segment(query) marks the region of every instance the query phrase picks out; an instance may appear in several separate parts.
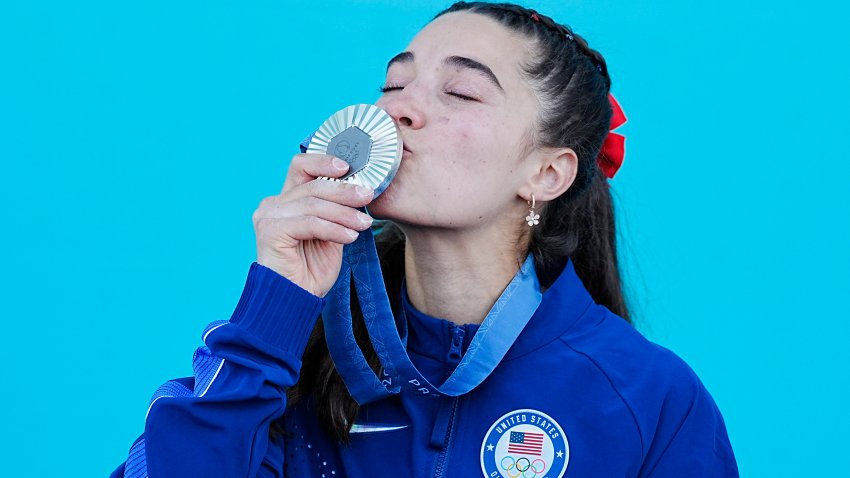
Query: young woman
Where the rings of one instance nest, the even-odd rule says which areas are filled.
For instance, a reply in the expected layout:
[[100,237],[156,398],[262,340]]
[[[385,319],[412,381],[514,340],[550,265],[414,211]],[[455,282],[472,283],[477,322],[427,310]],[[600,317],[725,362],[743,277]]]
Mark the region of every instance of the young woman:
[[[264,199],[253,215],[258,254],[232,319],[209,324],[195,358],[194,377],[170,381],[154,394],[143,433],[113,476],[136,477],[374,477],[378,476],[601,477],[727,477],[739,475],[720,411],[693,371],[673,353],[644,339],[631,325],[621,288],[616,252],[613,209],[608,183],[620,162],[606,147],[614,108],[605,60],[579,36],[546,16],[515,5],[460,2],[437,15],[389,65],[380,105],[394,118],[406,147],[400,169],[390,187],[373,201],[373,191],[315,177],[342,177],[348,165],[327,155],[295,155],[281,194]],[[344,247],[372,226],[372,219],[356,209],[367,205],[371,215],[383,222],[377,237],[383,276],[410,362],[420,378],[405,377],[401,392],[357,402],[351,397],[359,384],[343,380],[330,355],[320,314],[340,273]],[[373,371],[383,372],[358,307],[353,307],[356,337]],[[448,383],[471,369],[479,376],[460,392],[430,389],[430,384]],[[504,338],[505,354],[488,357],[480,351]],[[522,321],[513,336],[493,331]]]

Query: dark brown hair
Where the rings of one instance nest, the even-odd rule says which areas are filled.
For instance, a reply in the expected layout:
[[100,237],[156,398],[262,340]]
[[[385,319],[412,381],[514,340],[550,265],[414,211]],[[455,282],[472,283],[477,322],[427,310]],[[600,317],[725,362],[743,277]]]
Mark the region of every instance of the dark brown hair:
[[[622,290],[616,248],[614,208],[608,182],[595,161],[608,131],[612,110],[608,100],[611,83],[604,58],[568,27],[530,9],[508,3],[457,2],[433,18],[452,12],[465,11],[486,16],[528,39],[534,55],[521,67],[524,77],[539,99],[540,110],[531,140],[533,147],[570,147],[577,153],[579,160],[577,178],[565,194],[547,203],[541,211],[540,224],[533,229],[529,244],[542,287],[548,287],[558,277],[570,257],[577,273],[595,301],[630,322],[630,316]],[[308,397],[312,398],[320,423],[330,435],[343,442],[348,442],[348,432],[358,412],[358,405],[350,396],[329,355],[320,319],[305,351],[299,382],[287,392],[290,407]],[[389,221],[381,225],[376,238],[385,283],[394,310],[398,310],[401,284],[404,273],[404,237],[399,228]],[[352,293],[352,311],[356,338],[373,369],[379,373],[380,364],[371,346],[356,298]]]

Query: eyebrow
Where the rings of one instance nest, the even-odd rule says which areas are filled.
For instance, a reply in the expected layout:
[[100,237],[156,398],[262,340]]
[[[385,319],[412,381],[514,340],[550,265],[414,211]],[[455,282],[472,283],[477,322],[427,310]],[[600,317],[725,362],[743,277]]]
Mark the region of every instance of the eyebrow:
[[[504,93],[504,89],[501,85],[498,79],[491,69],[485,65],[475,60],[466,57],[458,56],[449,56],[444,59],[443,63],[448,66],[452,66],[457,68],[474,70],[480,73]],[[414,53],[406,51],[394,56],[387,64],[387,71],[393,64],[400,63],[410,63],[414,61]]]
[[414,56],[412,52],[406,51],[400,53],[396,55],[391,59],[389,61],[387,65],[387,71],[394,63],[408,63],[414,61]]

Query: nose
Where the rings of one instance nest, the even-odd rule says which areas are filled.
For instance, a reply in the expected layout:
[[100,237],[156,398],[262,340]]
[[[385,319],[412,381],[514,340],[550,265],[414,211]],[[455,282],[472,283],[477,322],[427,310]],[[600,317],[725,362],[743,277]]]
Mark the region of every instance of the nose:
[[405,87],[405,89],[391,92],[381,97],[377,104],[387,112],[400,127],[404,127],[412,129],[419,129],[423,127],[425,123],[425,116],[423,111],[413,94],[407,91],[409,87]]

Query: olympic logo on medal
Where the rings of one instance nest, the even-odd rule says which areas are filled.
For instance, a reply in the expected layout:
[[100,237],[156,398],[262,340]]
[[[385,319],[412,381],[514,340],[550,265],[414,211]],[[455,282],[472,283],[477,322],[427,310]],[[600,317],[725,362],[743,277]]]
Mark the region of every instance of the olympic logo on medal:
[[481,466],[484,476],[491,478],[559,478],[564,475],[569,461],[569,444],[563,429],[555,420],[540,411],[529,409],[521,409],[507,413],[494,422],[486,434],[481,449]]

